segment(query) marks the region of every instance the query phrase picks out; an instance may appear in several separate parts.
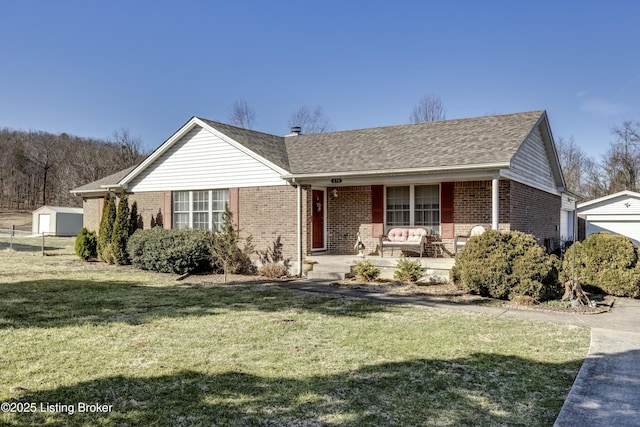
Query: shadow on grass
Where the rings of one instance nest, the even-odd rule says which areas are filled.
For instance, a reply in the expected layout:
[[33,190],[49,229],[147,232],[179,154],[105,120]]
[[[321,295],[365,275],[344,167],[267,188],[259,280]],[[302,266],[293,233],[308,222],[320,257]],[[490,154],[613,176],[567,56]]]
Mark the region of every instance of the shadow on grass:
[[121,322],[136,325],[158,318],[214,315],[223,312],[256,310],[270,312],[298,309],[336,316],[365,316],[370,313],[388,310],[385,305],[370,301],[346,299],[330,295],[308,295],[270,285],[243,285],[206,287],[180,285],[160,287],[146,286],[140,283],[119,281],[87,281],[52,279],[0,284],[0,328],[43,327],[56,327],[73,325]]
[[[193,371],[168,371],[167,375],[148,378],[114,376],[38,392],[29,392],[12,402],[36,402],[39,411],[32,414],[5,414],[0,417],[7,425],[18,426],[45,425],[157,425],[238,425],[309,425],[377,426],[388,425],[441,425],[470,426],[497,425],[552,425],[582,361],[559,364],[545,364],[512,356],[478,353],[466,358],[450,360],[425,359],[365,366],[353,371],[298,379],[258,376],[244,372],[228,372],[217,374],[205,374]],[[109,413],[78,413],[78,402],[112,406]],[[63,413],[40,412],[40,404],[67,404]]]

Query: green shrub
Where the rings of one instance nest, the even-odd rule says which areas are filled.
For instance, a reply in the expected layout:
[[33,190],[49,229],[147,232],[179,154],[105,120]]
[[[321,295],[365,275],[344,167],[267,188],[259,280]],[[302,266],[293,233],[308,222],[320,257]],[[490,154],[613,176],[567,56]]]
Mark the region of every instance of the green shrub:
[[122,265],[127,265],[130,263],[127,251],[127,242],[129,238],[130,224],[130,212],[128,202],[128,197],[123,189],[120,195],[117,209],[116,218],[114,223],[111,241],[112,251],[112,260],[115,264]]
[[406,259],[400,259],[396,265],[396,269],[394,273],[394,279],[405,282],[416,282],[425,275],[426,268],[417,260],[413,261]]
[[210,269],[210,255],[208,248],[213,236],[209,231],[188,229],[172,230],[166,230],[159,227],[155,227],[151,229],[136,231],[129,239],[127,246],[127,251],[132,264],[137,267],[142,269],[160,272],[181,274],[189,272],[204,271]]
[[93,259],[97,257],[97,237],[96,233],[88,230],[84,226],[76,238],[75,243],[75,251],[78,256],[82,259],[86,261]]
[[571,278],[575,267],[575,274],[582,284],[595,287],[608,294],[616,296],[636,298],[640,297],[640,265],[638,261],[638,249],[627,237],[604,232],[590,235],[584,242],[577,242],[566,251],[562,266],[562,277],[563,281]]
[[211,255],[211,264],[214,270],[220,271],[225,274],[225,282],[227,273],[251,274],[255,274],[256,268],[250,258],[250,254],[254,252],[255,248],[252,242],[252,236],[248,236],[244,241],[243,248],[240,247],[240,243],[243,239],[240,236],[240,231],[233,226],[232,215],[227,205],[222,215],[222,225],[219,231],[215,232],[208,248]]
[[378,278],[381,273],[380,268],[374,266],[372,262],[367,260],[368,261],[361,261],[357,263],[352,267],[352,270],[355,274],[357,279],[361,281],[374,281]]
[[289,274],[288,268],[284,264],[278,263],[268,263],[262,265],[258,270],[258,275],[269,278],[283,278],[288,276]]
[[518,296],[528,296],[538,300],[552,299],[560,296],[563,290],[558,281],[558,260],[553,256],[548,256],[532,235],[516,231],[504,233],[493,230],[489,230],[481,235],[470,238],[461,252],[457,255],[452,275],[456,284],[466,291],[501,299],[512,299]]
[[97,252],[100,259],[106,262],[112,263],[113,261],[111,242],[116,215],[115,199],[109,191],[105,195],[102,215],[97,238]]

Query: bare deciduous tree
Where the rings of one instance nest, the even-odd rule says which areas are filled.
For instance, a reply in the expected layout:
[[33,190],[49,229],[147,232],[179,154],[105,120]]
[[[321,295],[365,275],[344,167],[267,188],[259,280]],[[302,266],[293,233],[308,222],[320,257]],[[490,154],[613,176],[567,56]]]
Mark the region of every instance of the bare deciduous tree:
[[614,127],[612,130],[616,140],[611,143],[609,149],[605,155],[603,162],[603,167],[608,183],[609,194],[624,190],[638,191],[640,187],[640,122],[624,121],[622,125]]
[[115,131],[109,141],[113,145],[116,147],[119,154],[119,160],[123,166],[123,168],[137,164],[145,158],[142,147],[142,142],[140,138],[131,136],[129,130],[125,128]]
[[255,112],[248,104],[245,100],[237,100],[231,107],[229,113],[228,119],[230,124],[243,128],[248,129],[253,129],[255,122],[256,115]]
[[408,121],[411,123],[417,123],[430,122],[444,120],[446,117],[446,110],[439,96],[432,94],[425,94],[414,107]]
[[329,132],[332,130],[330,120],[326,116],[322,107],[319,105],[312,109],[304,105],[303,105],[292,114],[288,122],[289,127],[299,126],[304,134],[313,134]]

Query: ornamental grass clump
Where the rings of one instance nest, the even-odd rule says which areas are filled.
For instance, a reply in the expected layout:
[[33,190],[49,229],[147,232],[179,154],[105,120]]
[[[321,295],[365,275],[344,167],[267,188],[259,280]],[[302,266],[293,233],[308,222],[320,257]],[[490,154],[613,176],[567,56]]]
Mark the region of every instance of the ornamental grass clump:
[[543,247],[538,245],[533,235],[515,231],[503,233],[495,230],[489,230],[481,235],[470,238],[464,248],[456,257],[456,262],[452,271],[452,279],[463,290],[485,296],[501,299],[512,299],[519,296],[528,296],[537,301],[542,301],[557,298],[563,292],[558,280],[558,271],[559,263],[556,257],[548,255]]
[[590,235],[585,241],[575,243],[566,251],[563,263],[562,280],[568,280],[574,275],[583,285],[595,287],[605,293],[616,296],[635,298],[640,298],[640,266],[637,247],[625,236],[617,235],[604,232]]

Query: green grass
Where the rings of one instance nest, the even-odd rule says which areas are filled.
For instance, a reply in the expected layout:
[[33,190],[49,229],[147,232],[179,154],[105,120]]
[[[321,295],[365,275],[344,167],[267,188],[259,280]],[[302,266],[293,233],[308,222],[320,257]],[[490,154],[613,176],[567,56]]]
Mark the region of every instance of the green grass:
[[[266,284],[202,285],[174,281],[174,276],[79,261],[68,255],[41,257],[31,253],[0,252],[0,402],[36,402],[39,411],[31,414],[0,413],[0,424],[14,426],[47,425],[163,426],[258,425],[298,426],[335,425],[368,426],[395,425],[552,425],[588,349],[589,331],[581,328],[412,306],[391,305],[327,295],[301,293]],[[77,408],[78,402],[113,405],[110,413],[64,413],[40,412],[40,405],[62,403]]]

